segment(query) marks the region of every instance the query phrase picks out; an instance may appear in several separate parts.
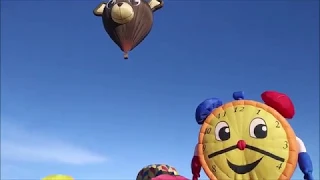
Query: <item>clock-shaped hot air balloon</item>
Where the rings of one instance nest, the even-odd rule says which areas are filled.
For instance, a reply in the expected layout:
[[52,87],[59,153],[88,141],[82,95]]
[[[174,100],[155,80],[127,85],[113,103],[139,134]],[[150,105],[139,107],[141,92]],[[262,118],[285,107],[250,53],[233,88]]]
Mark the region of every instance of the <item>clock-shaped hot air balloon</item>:
[[[290,98],[285,94],[274,91],[267,91],[261,94],[264,103],[252,100],[245,100],[242,92],[236,92],[233,96],[234,100],[223,104],[221,100],[213,99],[207,100],[199,105],[196,113],[197,121],[201,126],[198,141],[198,157],[201,165],[210,180],[239,179],[264,179],[287,180],[291,179],[297,164],[304,175],[304,179],[309,180],[313,180],[312,171],[313,171],[311,159],[302,140],[296,136],[294,131],[288,122],[288,119],[292,119],[295,113],[294,106]],[[199,177],[194,176],[194,180]],[[198,172],[192,173],[197,175]]]
[[105,30],[110,37],[119,47],[124,53],[124,58],[128,60],[128,52],[132,50],[137,46],[144,40],[151,30],[153,23],[153,13],[159,9],[163,7],[163,0],[151,0],[149,3],[144,0],[111,0],[108,2],[102,2],[94,9],[93,13],[97,16],[101,16]]

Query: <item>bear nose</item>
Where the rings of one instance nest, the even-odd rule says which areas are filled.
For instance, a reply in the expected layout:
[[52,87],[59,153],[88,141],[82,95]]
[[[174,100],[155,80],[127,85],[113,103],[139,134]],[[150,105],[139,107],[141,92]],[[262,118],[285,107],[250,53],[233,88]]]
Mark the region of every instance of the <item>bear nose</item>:
[[119,6],[120,7],[124,4],[121,2],[116,4]]

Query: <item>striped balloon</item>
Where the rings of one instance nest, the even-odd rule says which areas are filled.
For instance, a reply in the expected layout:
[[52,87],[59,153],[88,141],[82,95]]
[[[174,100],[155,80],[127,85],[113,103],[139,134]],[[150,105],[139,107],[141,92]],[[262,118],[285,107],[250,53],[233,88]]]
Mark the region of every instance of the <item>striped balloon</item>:
[[178,174],[177,170],[173,167],[165,164],[151,164],[153,165],[149,165],[141,169],[138,174],[136,180],[150,180],[155,177],[164,174],[174,175],[178,175]]

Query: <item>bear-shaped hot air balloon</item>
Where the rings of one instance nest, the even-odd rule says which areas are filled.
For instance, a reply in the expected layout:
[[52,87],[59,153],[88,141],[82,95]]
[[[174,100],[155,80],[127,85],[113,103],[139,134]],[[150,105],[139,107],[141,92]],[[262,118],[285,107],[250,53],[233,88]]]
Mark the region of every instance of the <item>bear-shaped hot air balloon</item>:
[[110,0],[108,3],[104,2],[100,3],[93,11],[94,15],[101,16],[104,26],[105,30],[113,41],[115,42],[124,53],[124,58],[128,60],[128,52],[132,50],[142,42],[146,37],[152,29],[153,21],[153,13],[159,9],[163,7],[163,0],[151,0],[149,3],[144,0]]

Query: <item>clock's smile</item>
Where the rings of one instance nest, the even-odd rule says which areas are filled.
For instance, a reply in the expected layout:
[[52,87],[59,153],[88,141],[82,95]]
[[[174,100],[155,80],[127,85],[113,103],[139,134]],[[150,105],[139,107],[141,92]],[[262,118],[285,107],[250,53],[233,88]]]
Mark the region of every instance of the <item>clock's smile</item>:
[[228,166],[236,173],[239,174],[245,174],[251,171],[259,164],[263,157],[261,157],[261,158],[252,163],[245,165],[236,165],[232,163],[227,159]]

